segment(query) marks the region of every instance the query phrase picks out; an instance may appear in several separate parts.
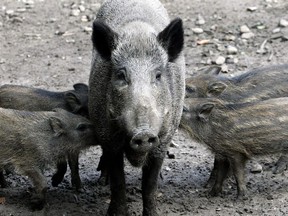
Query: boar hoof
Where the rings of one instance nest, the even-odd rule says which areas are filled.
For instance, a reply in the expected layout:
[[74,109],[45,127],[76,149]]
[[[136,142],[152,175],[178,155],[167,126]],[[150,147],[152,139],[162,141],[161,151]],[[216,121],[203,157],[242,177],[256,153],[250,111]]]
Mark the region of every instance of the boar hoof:
[[241,201],[248,200],[248,197],[245,192],[239,192],[237,196],[237,200]]
[[214,186],[209,193],[210,196],[214,197],[219,196],[219,195],[222,191],[222,188],[220,187],[216,187]]
[[63,181],[64,177],[64,176],[59,173],[55,173],[52,177],[52,186],[55,187],[56,187]]
[[30,203],[32,210],[39,210],[43,209],[43,208],[45,204],[45,198],[43,194],[34,194],[31,196]]

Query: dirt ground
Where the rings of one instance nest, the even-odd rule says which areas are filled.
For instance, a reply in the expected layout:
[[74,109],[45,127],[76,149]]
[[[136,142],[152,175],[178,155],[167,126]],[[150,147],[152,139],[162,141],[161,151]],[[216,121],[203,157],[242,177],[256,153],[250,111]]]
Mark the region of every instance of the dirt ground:
[[[88,83],[91,58],[91,24],[100,5],[100,1],[56,0],[0,0],[0,84],[18,84],[43,88],[51,90],[66,90],[71,89],[73,84],[79,82]],[[222,65],[223,69],[228,75],[262,66],[283,63],[288,61],[288,27],[285,23],[288,19],[288,2],[284,0],[232,0],[228,1],[220,0],[162,0],[172,18],[179,17],[183,18],[185,29],[185,53],[187,65],[187,76],[215,63]],[[272,172],[275,162],[279,156],[256,158],[262,166],[263,172],[254,174],[250,172],[251,163],[247,167],[247,182],[249,199],[244,201],[236,201],[236,187],[234,179],[228,179],[225,183],[224,190],[221,196],[212,198],[208,196],[208,189],[204,188],[213,164],[213,154],[204,146],[192,142],[183,132],[179,131],[174,140],[177,145],[168,150],[175,155],[175,159],[166,159],[163,166],[157,197],[159,214],[172,216],[181,215],[288,215],[288,172],[276,175]],[[83,193],[75,193],[70,185],[70,172],[66,174],[64,182],[56,188],[51,187],[51,178],[54,169],[48,169],[45,173],[50,186],[47,195],[47,206],[41,211],[33,212],[28,208],[29,198],[28,187],[32,186],[26,177],[13,174],[7,176],[9,187],[4,189],[0,188],[0,215],[7,216],[53,215],[57,216],[104,215],[108,207],[110,191],[108,186],[102,186],[96,183],[100,173],[96,171],[97,166],[101,153],[100,148],[96,147],[82,153],[80,161],[80,170],[84,188]],[[126,171],[127,189],[129,210],[132,215],[141,215],[142,207],[140,184],[141,176],[140,170],[133,168],[127,162]],[[242,25],[247,25],[248,29],[244,30],[240,31]],[[227,61],[224,65],[221,56]]]

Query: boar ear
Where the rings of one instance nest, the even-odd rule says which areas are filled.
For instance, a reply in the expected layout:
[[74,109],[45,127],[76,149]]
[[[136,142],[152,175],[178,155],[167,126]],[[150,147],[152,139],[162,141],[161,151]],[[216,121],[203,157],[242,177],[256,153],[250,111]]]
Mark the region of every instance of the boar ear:
[[204,74],[215,75],[219,75],[222,70],[222,68],[218,66],[212,66],[210,67],[204,71]]
[[157,38],[158,40],[166,50],[168,52],[169,62],[173,62],[178,56],[182,50],[183,49],[184,41],[184,34],[182,22],[181,18],[177,18],[170,22],[170,23],[163,31],[158,34]]
[[73,85],[73,87],[75,90],[75,91],[84,93],[88,93],[88,85],[81,83],[77,83]]
[[102,58],[109,61],[111,58],[112,51],[116,48],[116,42],[118,38],[118,37],[117,33],[113,31],[110,27],[105,24],[104,22],[96,20],[93,24],[92,40],[94,48],[98,51]]
[[208,90],[207,88],[209,96],[217,96],[221,95],[223,91],[227,88],[227,85],[225,83],[221,82],[215,82],[217,83],[213,83],[208,85]]
[[200,106],[198,110],[198,114],[197,112],[198,118],[201,120],[199,121],[208,122],[209,117],[215,105],[212,103],[207,103],[200,105]]
[[49,120],[50,125],[52,129],[55,134],[56,137],[58,137],[65,133],[65,130],[63,129],[63,125],[60,119],[59,119],[55,117],[50,117]]
[[81,106],[81,102],[78,97],[78,95],[73,92],[66,92],[64,96],[65,98],[66,103],[69,107],[70,108],[72,113],[76,113],[80,110]]

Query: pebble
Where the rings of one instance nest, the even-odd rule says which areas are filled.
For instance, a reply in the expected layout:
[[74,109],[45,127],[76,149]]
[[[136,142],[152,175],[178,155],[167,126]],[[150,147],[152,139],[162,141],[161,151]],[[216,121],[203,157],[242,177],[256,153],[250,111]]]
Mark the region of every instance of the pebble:
[[83,5],[79,5],[79,8],[80,12],[84,12],[85,11],[85,7]]
[[90,33],[88,32],[92,32],[92,27],[88,26],[87,26],[85,28],[84,26],[84,30],[83,28],[84,32]]
[[13,15],[14,14],[14,10],[6,10],[5,14],[9,16]]
[[79,16],[80,12],[80,10],[78,9],[72,9],[70,15],[73,16]]
[[204,32],[202,28],[192,28],[193,33],[198,34],[200,34]]
[[3,58],[0,59],[0,64],[2,64],[6,62],[7,61]]
[[225,40],[228,41],[233,41],[237,38],[233,35],[229,34],[227,35],[225,35]]
[[34,1],[32,0],[23,0],[23,4],[24,3],[27,5],[33,5],[34,3]]
[[227,53],[230,54],[237,54],[238,50],[236,47],[229,45],[227,48]]
[[272,30],[272,32],[273,34],[278,33],[282,30],[280,28],[276,28]]
[[199,14],[196,20],[196,25],[204,25],[205,23],[205,21],[203,17]]
[[15,11],[21,13],[22,13],[26,11],[26,8],[19,8]]
[[281,19],[279,23],[279,26],[282,27],[287,27],[288,25],[288,21],[284,19]]
[[85,15],[81,17],[81,21],[84,22],[88,22],[89,20],[87,16]]
[[220,56],[216,58],[215,62],[217,65],[221,65],[224,64],[226,59],[224,58],[226,57]]
[[248,33],[243,33],[241,36],[242,39],[249,39],[254,37],[255,36],[254,33],[250,32],[246,32]]
[[254,6],[255,7],[248,7],[247,10],[252,12],[257,10],[258,8]]
[[250,171],[252,173],[261,173],[263,171],[262,166],[258,163],[254,164],[256,163],[254,163],[251,168]]
[[246,33],[250,32],[250,30],[248,26],[246,25],[242,25],[240,28],[240,32],[242,33]]

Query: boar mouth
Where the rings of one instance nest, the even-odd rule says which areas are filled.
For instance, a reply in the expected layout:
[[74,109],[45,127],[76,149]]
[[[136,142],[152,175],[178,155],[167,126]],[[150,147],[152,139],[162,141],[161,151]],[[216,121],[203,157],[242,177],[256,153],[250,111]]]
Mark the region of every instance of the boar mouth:
[[143,166],[146,160],[148,153],[149,152],[137,152],[131,148],[129,147],[127,148],[126,149],[125,154],[128,160],[131,164],[131,165],[135,167],[139,167]]

